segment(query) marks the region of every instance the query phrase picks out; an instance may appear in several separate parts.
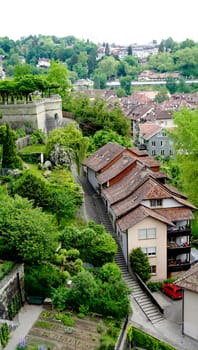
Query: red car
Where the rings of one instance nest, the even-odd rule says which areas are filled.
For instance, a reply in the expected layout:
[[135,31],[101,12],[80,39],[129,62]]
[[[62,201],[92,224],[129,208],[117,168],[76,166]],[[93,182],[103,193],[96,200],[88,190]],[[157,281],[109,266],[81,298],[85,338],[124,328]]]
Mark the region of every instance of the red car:
[[175,300],[177,299],[181,299],[183,296],[183,290],[179,287],[178,287],[175,285],[171,283],[167,283],[162,285],[162,292],[169,296],[170,297]]

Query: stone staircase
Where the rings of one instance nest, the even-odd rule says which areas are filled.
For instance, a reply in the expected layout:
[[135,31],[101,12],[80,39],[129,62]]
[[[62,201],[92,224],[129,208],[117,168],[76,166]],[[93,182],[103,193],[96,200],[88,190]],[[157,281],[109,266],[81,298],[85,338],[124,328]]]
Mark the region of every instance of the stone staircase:
[[131,290],[131,298],[133,298],[139,306],[149,321],[153,324],[157,323],[164,320],[163,314],[161,313],[159,309],[152,301],[146,293],[140,286],[135,276],[133,276],[129,272],[123,255],[118,236],[115,234],[114,230],[107,213],[103,202],[99,194],[97,194],[88,182],[83,177],[81,180],[81,184],[85,193],[86,193],[87,198],[94,209],[92,213],[94,215],[90,219],[94,220],[96,223],[101,224],[105,227],[107,232],[114,238],[117,243],[118,247],[118,251],[115,258],[115,261],[120,268],[122,273],[123,278],[126,283]]

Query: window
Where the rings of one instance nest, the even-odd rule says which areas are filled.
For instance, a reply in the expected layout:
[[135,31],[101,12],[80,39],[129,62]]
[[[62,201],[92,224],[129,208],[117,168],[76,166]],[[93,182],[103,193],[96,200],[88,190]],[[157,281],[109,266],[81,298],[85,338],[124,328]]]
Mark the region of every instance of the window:
[[160,151],[161,155],[164,155],[164,149],[163,149]]
[[146,239],[155,239],[156,237],[156,229],[154,228],[150,228],[146,229],[142,229],[138,230],[138,238],[139,240]]
[[156,151],[154,150],[152,150],[152,156],[155,156],[156,155]]
[[155,141],[152,141],[151,145],[154,146],[156,145]]
[[150,272],[152,275],[156,275],[157,272],[156,265],[152,265],[151,267],[151,271]]
[[163,141],[160,141],[161,146],[163,146]]
[[150,206],[153,207],[162,207],[162,199],[151,199],[150,202]]
[[156,247],[144,247],[146,248],[141,248],[144,254],[148,256],[155,256],[156,254]]
[[166,136],[166,131],[162,131],[162,136]]

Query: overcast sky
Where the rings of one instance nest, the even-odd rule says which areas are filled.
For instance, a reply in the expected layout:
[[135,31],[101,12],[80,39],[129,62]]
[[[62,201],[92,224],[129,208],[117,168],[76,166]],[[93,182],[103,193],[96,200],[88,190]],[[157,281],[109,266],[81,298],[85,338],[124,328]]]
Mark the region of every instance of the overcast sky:
[[86,40],[87,38],[96,43],[101,42],[129,45],[133,43],[144,44],[148,43],[155,39],[159,44],[162,39],[166,39],[171,36],[175,41],[180,42],[188,38],[198,42],[197,17],[198,4],[196,0],[189,0],[185,2],[178,0],[114,0],[34,0],[30,1],[24,0],[1,1],[0,37],[8,36],[10,38],[16,40],[24,36],[41,34],[46,35],[54,35],[60,37],[64,37],[69,35],[73,35],[77,38]]

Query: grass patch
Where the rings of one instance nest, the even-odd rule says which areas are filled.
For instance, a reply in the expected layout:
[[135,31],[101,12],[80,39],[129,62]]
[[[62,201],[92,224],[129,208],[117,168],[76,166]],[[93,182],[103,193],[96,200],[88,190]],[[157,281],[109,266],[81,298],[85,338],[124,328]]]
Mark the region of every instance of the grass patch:
[[4,262],[0,264],[0,280],[1,280],[12,271],[13,268],[15,263],[10,261],[4,261]]
[[24,147],[20,152],[19,150],[19,154],[21,153],[25,154],[38,153],[45,153],[45,146],[46,148],[45,144],[33,144],[35,145],[30,145],[26,147]]
[[29,170],[31,173],[32,174],[40,178],[42,178],[42,180],[46,180],[44,176],[43,175],[43,171],[39,169],[38,170],[38,165],[36,164],[25,163],[28,165]]

